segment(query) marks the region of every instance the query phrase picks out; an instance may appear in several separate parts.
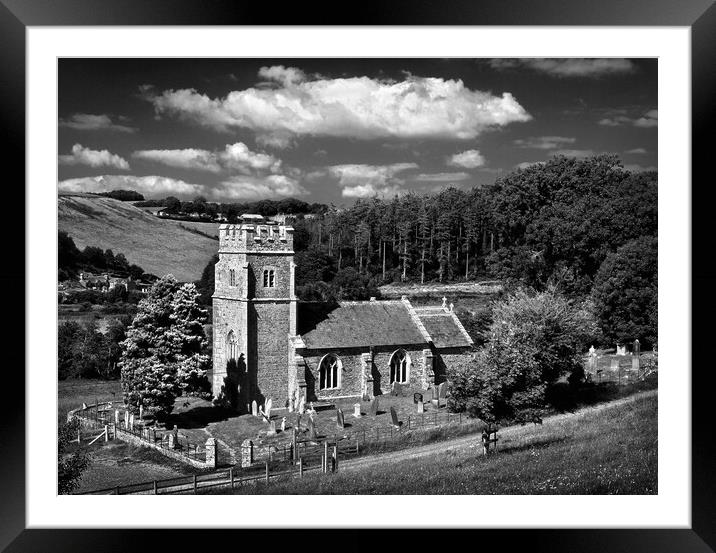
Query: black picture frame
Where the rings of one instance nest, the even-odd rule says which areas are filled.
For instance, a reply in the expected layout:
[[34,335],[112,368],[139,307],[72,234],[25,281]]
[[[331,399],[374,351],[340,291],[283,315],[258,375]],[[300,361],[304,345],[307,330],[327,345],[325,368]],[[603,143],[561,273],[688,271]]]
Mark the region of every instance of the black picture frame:
[[[279,9],[273,4],[215,0],[211,3],[198,0],[0,0],[0,115],[6,142],[4,162],[14,170],[15,182],[25,182],[25,31],[28,26],[100,25],[317,25],[496,25],[683,26],[692,28],[692,164],[693,171],[692,202],[692,295],[699,298],[692,310],[692,344],[710,343],[709,315],[715,303],[716,262],[708,247],[712,231],[705,210],[710,208],[709,195],[713,179],[707,177],[714,114],[713,99],[716,88],[716,8],[711,0],[599,0],[548,0],[528,2],[521,0],[460,1],[406,0],[383,5],[373,0],[350,6],[319,2],[286,4]],[[383,531],[349,529],[340,533],[291,530],[280,533],[256,530],[141,530],[25,529],[25,408],[24,351],[16,345],[25,342],[24,317],[13,316],[13,326],[6,331],[4,359],[6,395],[4,424],[0,428],[2,455],[0,517],[0,546],[6,551],[113,551],[171,549],[182,551],[224,548],[222,536],[230,547],[270,539],[270,548],[337,547],[354,550],[371,548],[387,539]],[[451,530],[450,538],[428,530],[412,530],[402,546],[426,548],[454,546],[460,542],[493,548],[535,551],[650,551],[706,552],[716,550],[716,435],[712,426],[711,368],[702,350],[694,350],[692,378],[692,523],[690,529]],[[30,292],[25,285],[25,243],[16,239],[3,241],[9,262],[0,278],[6,290]],[[5,236],[17,236],[18,221],[24,223],[24,210],[13,207],[21,221],[5,216]],[[25,206],[24,191],[20,186],[5,191],[7,197],[17,194],[12,206]],[[237,517],[245,503],[237,502]],[[683,370],[686,378],[688,366],[667,370]],[[14,300],[21,303],[20,294],[13,293]],[[441,508],[437,503],[424,508]]]

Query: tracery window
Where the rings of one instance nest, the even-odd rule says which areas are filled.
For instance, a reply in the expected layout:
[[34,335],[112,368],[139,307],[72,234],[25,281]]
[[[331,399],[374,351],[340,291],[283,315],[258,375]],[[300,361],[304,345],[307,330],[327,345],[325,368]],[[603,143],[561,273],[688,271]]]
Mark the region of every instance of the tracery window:
[[237,360],[238,358],[238,345],[235,334],[232,329],[229,333],[227,337],[227,361],[232,359]]
[[390,362],[390,383],[396,382],[401,383],[407,383],[409,376],[409,368],[410,360],[406,351],[401,349],[394,352],[391,357]]
[[335,389],[340,388],[340,383],[341,363],[338,357],[332,354],[328,354],[322,359],[319,368],[319,390]]

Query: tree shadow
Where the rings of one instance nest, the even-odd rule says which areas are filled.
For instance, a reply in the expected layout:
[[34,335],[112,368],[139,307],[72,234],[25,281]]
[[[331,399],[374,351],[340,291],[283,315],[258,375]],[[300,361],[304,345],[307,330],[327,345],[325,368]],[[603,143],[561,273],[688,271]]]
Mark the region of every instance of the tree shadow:
[[163,422],[165,428],[170,429],[175,425],[181,428],[188,429],[205,428],[209,423],[223,421],[238,414],[235,410],[217,406],[208,406],[202,405],[180,413],[171,413]]

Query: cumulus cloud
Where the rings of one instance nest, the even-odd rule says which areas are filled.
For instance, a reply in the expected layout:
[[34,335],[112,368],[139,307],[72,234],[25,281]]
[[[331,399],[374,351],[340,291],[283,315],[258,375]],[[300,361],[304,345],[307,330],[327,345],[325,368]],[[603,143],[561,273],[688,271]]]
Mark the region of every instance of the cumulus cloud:
[[544,161],[526,161],[520,163],[516,165],[515,166],[516,169],[524,169],[528,168],[532,166],[540,165],[544,165]]
[[590,157],[596,155],[596,151],[589,149],[562,149],[551,152],[552,155],[580,158]]
[[280,197],[291,197],[309,194],[307,190],[295,179],[284,175],[270,175],[266,177],[244,176],[237,176],[222,182],[218,187],[212,189],[209,193],[211,197],[230,200],[253,200]]
[[366,77],[337,78],[331,79],[318,76],[307,77],[300,69],[276,66],[262,68],[258,75],[272,81],[277,86],[255,87],[233,91],[223,98],[212,98],[193,89],[167,90],[157,93],[151,89],[143,89],[143,97],[152,103],[158,115],[170,115],[221,131],[242,128],[253,129],[262,144],[283,147],[291,145],[293,138],[307,135],[360,138],[429,138],[472,139],[487,130],[517,122],[527,121],[532,118],[508,91],[497,97],[489,92],[468,89],[461,80],[407,76],[400,82],[373,79]]
[[636,148],[625,151],[626,154],[646,154],[648,153],[646,149],[639,147],[640,148]]
[[111,116],[103,114],[94,114],[76,113],[66,119],[60,118],[58,124],[60,126],[82,131],[105,130],[128,133],[133,133],[137,131],[136,128],[112,122]]
[[251,151],[243,142],[226,145],[225,150],[216,152],[200,149],[146,150],[135,151],[132,155],[136,158],[151,161],[178,168],[199,170],[218,173],[224,170],[250,174],[256,171],[269,171],[275,173],[281,169],[281,160],[271,155]]
[[498,70],[511,69],[527,69],[557,77],[582,77],[595,78],[610,75],[633,73],[637,68],[630,60],[613,58],[537,58],[505,59],[497,58],[490,61],[490,66]]
[[376,196],[385,197],[403,192],[402,186],[406,180],[397,176],[398,174],[411,169],[417,169],[418,165],[414,163],[397,163],[389,165],[377,165],[355,164],[337,165],[328,167],[328,173],[335,178],[338,178],[338,183],[342,190],[342,197],[363,198]]
[[443,173],[422,173],[417,175],[411,179],[412,181],[423,182],[457,182],[466,180],[472,178],[467,172],[445,172]]
[[105,192],[118,189],[127,189],[134,190],[149,197],[164,197],[168,195],[176,195],[187,196],[206,193],[203,185],[187,183],[181,180],[158,176],[105,175],[98,176],[68,179],[58,183],[59,192],[73,193],[84,192]]
[[448,158],[447,165],[452,166],[468,168],[474,168],[479,167],[485,164],[485,159],[478,150],[468,150],[458,154],[455,154]]
[[130,167],[127,161],[119,155],[113,154],[106,150],[94,150],[84,147],[80,144],[75,144],[72,148],[72,153],[68,155],[58,155],[58,162],[63,165],[84,165],[92,167],[97,167],[108,166],[129,171]]
[[529,137],[527,138],[514,140],[514,144],[520,148],[543,149],[552,149],[564,147],[565,145],[572,144],[576,141],[576,138],[556,136],[542,136],[538,137]]
[[625,125],[630,126],[634,126],[644,128],[658,127],[658,110],[654,109],[648,111],[642,115],[637,117],[624,115],[617,111],[613,115],[603,118],[597,122],[598,124],[604,126],[621,126]]

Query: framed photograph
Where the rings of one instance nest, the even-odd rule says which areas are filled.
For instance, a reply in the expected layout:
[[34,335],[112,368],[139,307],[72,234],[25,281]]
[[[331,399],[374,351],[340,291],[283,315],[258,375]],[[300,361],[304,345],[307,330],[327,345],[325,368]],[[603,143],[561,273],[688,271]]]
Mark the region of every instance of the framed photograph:
[[[8,285],[25,291],[24,352],[9,355],[26,373],[14,381],[2,443],[12,444],[3,476],[3,546],[9,551],[38,551],[65,545],[79,551],[124,547],[131,534],[160,527],[163,546],[202,547],[220,530],[271,531],[344,529],[359,544],[369,529],[470,529],[505,546],[554,551],[639,550],[709,551],[716,547],[714,456],[707,371],[694,371],[692,343],[707,342],[708,321],[692,325],[691,297],[700,295],[693,314],[708,311],[713,264],[697,214],[709,204],[692,181],[705,165],[706,130],[711,128],[715,10],[709,1],[676,5],[560,3],[457,3],[448,10],[434,3],[388,9],[366,5],[353,21],[288,12],[180,2],[168,13],[160,3],[2,1],[2,115],[11,140],[6,160],[18,169],[25,203],[24,247],[25,266]],[[445,533],[424,537],[438,547]],[[280,541],[306,538],[284,532]]]

